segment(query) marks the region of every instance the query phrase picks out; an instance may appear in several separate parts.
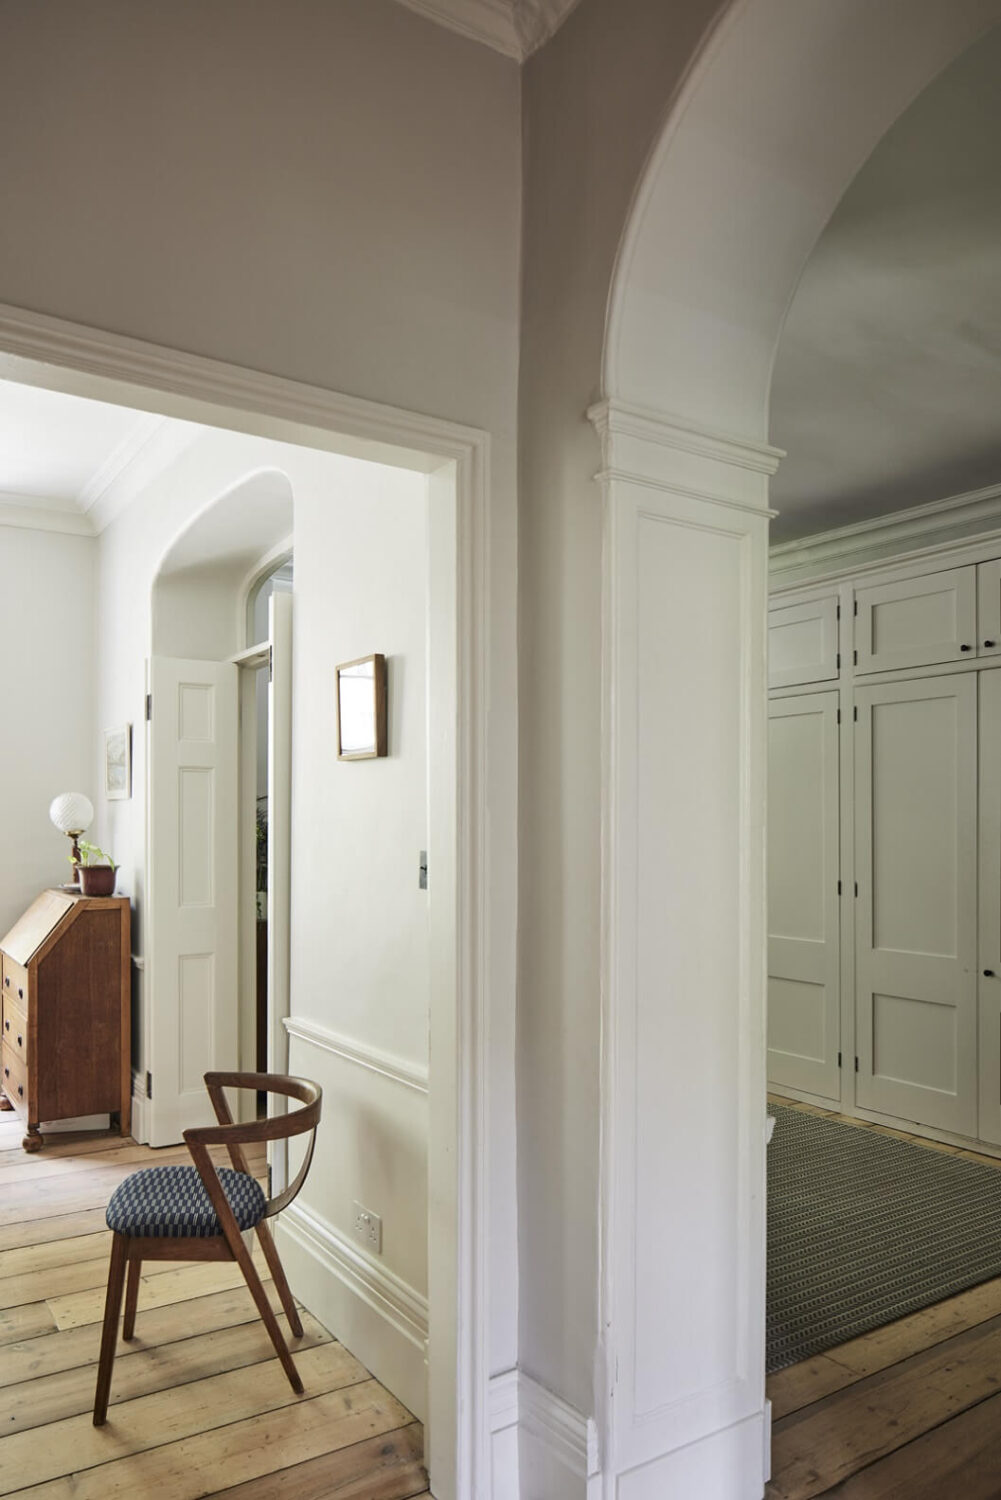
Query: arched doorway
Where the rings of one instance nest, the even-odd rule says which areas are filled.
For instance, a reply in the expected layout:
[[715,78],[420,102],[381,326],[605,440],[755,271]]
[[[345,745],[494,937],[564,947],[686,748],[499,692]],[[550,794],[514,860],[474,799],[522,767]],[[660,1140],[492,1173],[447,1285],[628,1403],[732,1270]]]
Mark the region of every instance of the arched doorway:
[[591,412],[603,443],[604,524],[603,861],[601,1267],[602,1378],[598,1391],[604,1494],[757,1500],[767,1475],[768,1419],[764,1388],[764,982],[765,642],[769,479],[783,456],[766,441],[771,364],[785,312],[809,251],[848,183],[883,133],[927,82],[1001,14],[997,3],[788,6],[780,0],[750,0],[727,9],[674,103],[634,204],[614,277],[605,345],[602,402]]

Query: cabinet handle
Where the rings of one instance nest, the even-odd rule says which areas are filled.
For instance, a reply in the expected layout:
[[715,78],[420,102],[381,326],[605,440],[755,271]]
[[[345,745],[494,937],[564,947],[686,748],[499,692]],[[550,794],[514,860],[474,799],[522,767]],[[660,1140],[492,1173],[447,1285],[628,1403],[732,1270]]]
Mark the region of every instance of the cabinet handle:
[[998,644],[993,640],[984,640],[983,644],[985,648],[993,648]]
[[23,990],[20,986],[18,989],[18,995],[19,999],[23,999]]
[[23,1086],[19,1085],[18,1088],[18,1095],[23,1098],[24,1089],[23,1091]]
[[5,1065],[4,1068],[4,1075],[7,1079],[10,1076],[9,1067]]
[[960,644],[960,652],[969,652],[973,649],[971,645],[967,644]]
[[995,970],[988,968],[983,970],[983,977],[995,977]]
[[23,1040],[20,1034],[17,1037],[17,1043],[18,1047],[23,1047]]

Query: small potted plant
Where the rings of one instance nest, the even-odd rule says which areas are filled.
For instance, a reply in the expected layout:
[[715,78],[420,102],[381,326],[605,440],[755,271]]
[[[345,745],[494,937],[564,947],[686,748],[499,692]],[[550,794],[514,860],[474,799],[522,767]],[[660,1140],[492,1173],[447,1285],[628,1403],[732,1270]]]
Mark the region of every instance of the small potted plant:
[[114,892],[118,867],[114,863],[111,857],[97,846],[81,839],[79,843],[80,856],[78,862],[73,855],[70,858],[78,875],[82,894],[88,896],[111,896]]

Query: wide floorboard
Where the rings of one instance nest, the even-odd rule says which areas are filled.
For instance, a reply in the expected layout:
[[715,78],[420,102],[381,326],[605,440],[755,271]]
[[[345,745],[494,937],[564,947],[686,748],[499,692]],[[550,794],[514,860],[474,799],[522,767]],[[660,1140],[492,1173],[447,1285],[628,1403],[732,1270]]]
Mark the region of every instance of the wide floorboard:
[[[773,1406],[772,1480],[766,1492],[767,1500],[809,1500],[819,1496],[851,1500],[996,1500],[1001,1496],[1001,1281],[999,1277],[773,1375],[767,1382]],[[857,1127],[898,1135],[929,1149],[962,1155],[1001,1169],[1000,1161],[873,1124],[837,1117]],[[810,1109],[786,1098],[774,1102]]]
[[[144,1165],[190,1160],[184,1149],[155,1151],[109,1135],[50,1137],[43,1151],[30,1157],[20,1149],[23,1127],[15,1115],[0,1113],[0,1496],[29,1495],[35,1500],[122,1500],[155,1495],[158,1500],[199,1500],[215,1494],[241,1500],[429,1500],[421,1426],[313,1316],[303,1311],[304,1338],[293,1346],[306,1390],[301,1398],[291,1391],[236,1266],[149,1262],[143,1267],[135,1340],[118,1346],[107,1425],[95,1430],[92,1411],[110,1240],[103,1218],[107,1198],[124,1176]],[[265,1280],[277,1314],[281,1305]],[[262,1156],[251,1165],[263,1174]]]

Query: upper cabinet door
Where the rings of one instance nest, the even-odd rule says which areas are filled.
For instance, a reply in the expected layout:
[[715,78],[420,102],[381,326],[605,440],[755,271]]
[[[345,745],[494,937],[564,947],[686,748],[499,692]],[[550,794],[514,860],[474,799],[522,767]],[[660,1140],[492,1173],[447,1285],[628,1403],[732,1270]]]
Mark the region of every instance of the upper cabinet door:
[[810,602],[772,606],[769,617],[769,687],[776,688],[836,679],[839,675],[837,597],[830,595]]
[[977,566],[979,653],[986,656],[1001,654],[1001,560],[993,560]]
[[857,673],[888,671],[963,659],[977,653],[976,568],[971,566],[856,590],[855,648]]

